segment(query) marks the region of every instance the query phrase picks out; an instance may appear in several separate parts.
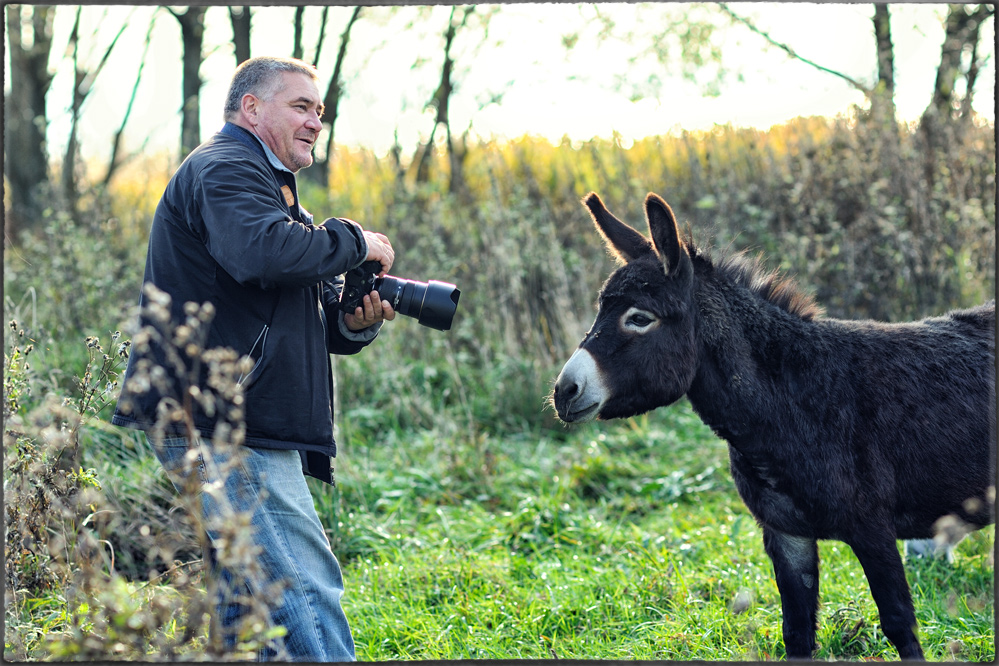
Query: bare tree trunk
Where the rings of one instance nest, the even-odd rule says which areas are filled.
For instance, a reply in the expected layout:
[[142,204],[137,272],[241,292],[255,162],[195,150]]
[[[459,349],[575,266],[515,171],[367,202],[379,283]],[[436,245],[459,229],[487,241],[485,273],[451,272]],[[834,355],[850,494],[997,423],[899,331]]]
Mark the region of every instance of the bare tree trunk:
[[80,109],[85,98],[84,83],[87,73],[81,69],[79,61],[79,26],[82,13],[82,7],[77,7],[74,25],[69,38],[69,43],[72,49],[72,63],[74,75],[71,104],[71,124],[70,133],[62,165],[61,184],[67,207],[74,222],[78,224],[78,188],[76,178],[76,158],[78,151],[77,133]]
[[[452,77],[454,66],[454,60],[451,54],[451,49],[457,29],[454,23],[454,15],[457,8],[453,8],[445,38],[444,61],[442,71],[441,82],[434,99],[437,110],[436,122],[438,126],[443,125],[445,130],[445,138],[449,162],[453,165],[453,139],[450,124],[449,108],[450,98],[453,91],[453,81]],[[456,179],[461,179],[461,174],[456,174],[452,169],[449,181],[449,191],[453,192]],[[468,13],[475,7],[471,5],[466,11],[466,18]]]
[[[52,80],[48,65],[52,44],[52,28],[56,7],[40,5],[6,5],[6,12],[10,65],[9,77],[11,92],[5,98],[4,121],[4,166],[11,206],[4,218],[4,236],[6,241],[13,239],[17,231],[35,228],[41,224],[41,212],[47,204],[43,189],[48,180],[48,172],[46,96]],[[29,40],[23,39],[22,30],[24,21],[30,21],[33,37]]]
[[245,6],[239,7],[229,6],[229,14],[233,32],[233,42],[236,61],[237,66],[251,57],[251,51],[250,42],[252,15],[250,6]]
[[320,20],[320,30],[314,55],[313,62],[313,66],[318,68],[321,55],[322,47],[324,42],[328,16],[329,6],[327,5],[323,7],[323,8]]
[[[329,127],[326,138],[326,153],[324,159],[316,161],[310,169],[304,172],[310,180],[319,184],[323,187],[327,187],[329,182],[330,165],[333,155],[335,124],[338,117],[338,109],[343,90],[342,81],[342,71],[350,36],[351,30],[360,16],[363,8],[356,6],[342,34],[332,76],[323,101],[324,107],[323,123]],[[317,55],[321,46],[321,42],[317,47]]]
[[189,7],[185,13],[179,13],[173,9],[168,9],[180,24],[183,44],[182,121],[180,156],[184,159],[200,142],[200,90],[202,83],[199,72],[203,57],[202,53],[206,7]]
[[465,6],[460,23],[455,23],[455,17],[459,8],[453,6],[445,35],[444,58],[441,73],[441,81],[428,105],[436,108],[435,124],[427,143],[420,148],[416,171],[416,182],[425,182],[429,176],[429,157],[432,151],[434,136],[438,126],[444,125],[451,175],[449,183],[449,191],[453,193],[461,189],[464,185],[463,168],[463,151],[459,156],[451,131],[449,113],[449,103],[453,88],[452,76],[455,63],[451,53],[451,49],[458,30],[464,27],[475,10],[475,5]]
[[427,142],[418,146],[417,151],[410,166],[410,170],[415,172],[415,182],[419,184],[429,181],[429,164],[430,156],[433,150],[434,139],[438,125],[439,124],[435,122]]
[[398,137],[398,128],[394,132],[394,140],[390,152],[394,169],[395,179],[397,186],[402,186],[405,179],[406,170],[403,165],[401,160],[402,150]]
[[299,6],[295,8],[294,21],[294,38],[292,52],[292,57],[299,59],[303,58],[304,49],[302,41],[303,37],[303,21],[305,6]]
[[974,90],[980,68],[982,64],[978,57],[978,42],[977,38],[972,46],[970,63],[966,77],[966,87],[967,91],[961,103],[960,117],[962,121],[966,122],[971,120],[972,114],[972,103]]
[[875,4],[875,11],[873,19],[874,29],[877,47],[878,71],[878,81],[871,96],[871,107],[872,115],[877,123],[884,128],[895,128],[896,110],[894,99],[895,90],[894,79],[894,60],[893,45],[891,37],[889,8],[887,4]]
[[962,54],[977,43],[982,22],[993,13],[994,9],[987,5],[980,5],[969,12],[968,6],[960,4],[951,4],[949,9],[945,27],[945,37],[941,52],[941,58],[936,77],[933,96],[927,112],[934,114],[941,120],[949,119],[952,115],[952,106],[956,84],[959,77]]
[[973,92],[971,88],[977,75],[977,44],[982,23],[995,12],[992,5],[979,5],[975,7],[959,4],[950,4],[945,26],[945,35],[932,98],[920,121],[920,128],[925,134],[930,151],[946,151],[959,127],[953,121],[955,117],[955,90],[960,73],[962,56],[966,49],[972,53],[972,64],[967,74],[968,88],[964,96],[969,111]]
[[878,79],[870,95],[870,116],[878,146],[876,151],[880,156],[881,173],[889,179],[896,191],[904,191],[904,182],[909,176],[901,167],[901,148],[898,122],[896,116],[894,70],[894,49],[891,36],[890,13],[888,4],[874,4],[873,29],[876,43]]

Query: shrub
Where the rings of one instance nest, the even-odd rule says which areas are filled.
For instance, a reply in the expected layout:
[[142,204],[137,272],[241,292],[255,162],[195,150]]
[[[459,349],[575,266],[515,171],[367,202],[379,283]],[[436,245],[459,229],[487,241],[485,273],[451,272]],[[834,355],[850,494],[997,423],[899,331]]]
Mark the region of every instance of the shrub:
[[[239,594],[248,581],[260,580],[255,554],[249,543],[246,516],[234,511],[220,519],[221,524],[205,525],[191,489],[181,498],[198,536],[210,528],[219,532],[215,553],[219,564],[234,572],[231,589],[219,590],[220,583],[212,578],[207,594],[187,563],[173,561],[169,544],[147,557],[167,563],[166,572],[150,571],[148,584],[137,585],[116,571],[111,528],[118,526],[95,469],[80,467],[83,428],[114,400],[121,364],[128,356],[130,346],[113,335],[114,355],[106,354],[97,338],[87,338],[88,361],[74,399],[60,399],[53,392],[29,409],[22,401],[34,388],[26,359],[33,348],[23,345],[24,331],[12,322],[5,352],[4,416],[5,572],[7,594],[5,633],[5,657],[24,660],[42,655],[58,659],[159,659],[171,661],[179,656],[215,658],[247,656],[284,630],[269,626],[268,602],[275,597],[273,588],[246,600],[246,611],[237,628],[238,649],[235,655],[224,649],[220,631],[206,631],[209,602],[220,594]],[[204,400],[217,400],[218,414],[229,415],[240,397],[236,379],[246,363],[230,351],[203,348],[210,312],[196,306],[188,308],[190,336],[184,341],[181,377],[191,378],[191,366],[209,365],[213,388],[191,392]],[[170,321],[168,300],[150,290],[154,324],[136,333],[140,345],[155,336],[168,342],[168,359],[180,360],[181,354],[169,345],[177,326]],[[218,449],[227,447],[238,455],[240,422],[233,427],[219,428],[213,441],[200,444]],[[155,367],[138,372],[138,383],[155,381]],[[176,410],[166,409],[160,412],[172,417]]]

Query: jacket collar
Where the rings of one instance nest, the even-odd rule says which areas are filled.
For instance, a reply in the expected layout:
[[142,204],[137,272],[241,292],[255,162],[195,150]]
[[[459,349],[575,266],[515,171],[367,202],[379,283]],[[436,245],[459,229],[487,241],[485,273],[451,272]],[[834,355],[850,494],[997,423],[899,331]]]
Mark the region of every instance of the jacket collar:
[[252,149],[259,155],[268,161],[271,167],[277,170],[285,172],[294,176],[294,173],[285,166],[272,151],[258,136],[246,129],[240,126],[230,122],[226,122],[220,133],[238,140]]

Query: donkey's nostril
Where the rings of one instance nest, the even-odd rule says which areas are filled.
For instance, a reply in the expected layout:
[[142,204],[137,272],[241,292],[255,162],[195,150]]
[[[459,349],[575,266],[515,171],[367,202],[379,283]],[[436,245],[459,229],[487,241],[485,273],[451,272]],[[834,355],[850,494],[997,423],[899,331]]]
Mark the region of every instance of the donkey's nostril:
[[555,389],[557,394],[565,400],[572,400],[579,392],[579,385],[574,381],[558,384]]

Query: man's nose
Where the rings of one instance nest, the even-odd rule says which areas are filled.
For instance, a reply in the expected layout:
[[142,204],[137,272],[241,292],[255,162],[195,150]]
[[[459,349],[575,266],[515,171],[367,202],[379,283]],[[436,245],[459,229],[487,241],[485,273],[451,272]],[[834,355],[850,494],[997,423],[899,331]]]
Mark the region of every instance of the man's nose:
[[312,129],[318,132],[322,130],[322,123],[319,114],[315,111],[311,111],[308,116],[306,124],[306,128]]

